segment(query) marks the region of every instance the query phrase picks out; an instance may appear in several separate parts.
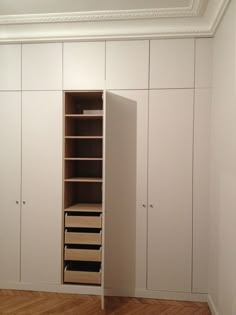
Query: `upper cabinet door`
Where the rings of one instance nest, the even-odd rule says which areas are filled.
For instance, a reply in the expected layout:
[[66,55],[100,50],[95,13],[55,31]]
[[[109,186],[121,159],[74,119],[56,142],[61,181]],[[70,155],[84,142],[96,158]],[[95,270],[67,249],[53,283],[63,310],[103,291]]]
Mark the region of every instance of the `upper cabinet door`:
[[31,92],[23,92],[22,99],[22,196],[23,202],[22,206],[21,253],[21,281],[27,283],[61,284],[61,260],[62,204],[62,92],[57,91]]
[[148,196],[149,200],[148,221],[148,289],[153,290],[158,290],[182,292],[191,292],[192,244],[192,161],[193,139],[193,90],[178,89],[180,90],[166,90],[150,91],[149,134],[149,185]]
[[65,43],[64,46],[63,60],[64,78],[64,90],[87,90],[104,89],[105,75],[105,42],[82,42],[78,43]]
[[62,43],[51,43],[49,44],[28,44],[22,45],[22,90],[62,90]]
[[156,89],[167,88],[194,88],[194,39],[166,39],[164,40],[151,40],[150,45],[150,88]]
[[0,144],[1,148],[0,161],[0,185],[1,189],[0,198],[0,265],[0,284],[10,282],[18,282],[20,279],[20,202],[21,168],[21,92],[0,92]]
[[149,54],[149,41],[145,40],[139,41],[115,41],[107,42],[106,47],[106,84],[107,89],[148,89],[148,76]]
[[21,90],[21,45],[0,45],[0,90]]
[[195,87],[198,88],[208,88],[212,86],[212,64],[213,48],[212,50],[213,39],[211,38],[202,38],[200,39],[196,39],[196,50],[195,81]]

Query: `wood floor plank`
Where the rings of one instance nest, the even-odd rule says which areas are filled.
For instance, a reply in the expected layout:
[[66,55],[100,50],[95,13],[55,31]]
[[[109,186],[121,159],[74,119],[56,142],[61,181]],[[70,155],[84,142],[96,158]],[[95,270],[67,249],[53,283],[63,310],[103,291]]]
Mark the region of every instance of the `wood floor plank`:
[[105,310],[101,310],[100,298],[98,296],[70,294],[52,293],[28,291],[10,290],[0,290],[0,314],[17,315],[45,315],[54,314],[58,315],[62,314],[71,315],[209,315],[211,314],[209,309],[207,303],[191,302],[174,301],[153,299],[135,298],[107,297],[105,301]]

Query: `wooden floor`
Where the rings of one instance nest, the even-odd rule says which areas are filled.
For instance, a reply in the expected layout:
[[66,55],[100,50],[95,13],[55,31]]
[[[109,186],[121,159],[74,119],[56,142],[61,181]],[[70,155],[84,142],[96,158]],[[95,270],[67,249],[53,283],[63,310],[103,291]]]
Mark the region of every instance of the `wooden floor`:
[[4,290],[0,290],[0,314],[20,314],[24,315],[45,314],[63,314],[86,315],[167,315],[209,315],[211,314],[206,303],[166,301],[162,300],[147,299],[125,298],[110,297],[106,299],[106,306],[104,311],[101,311],[100,304],[100,298],[95,296],[75,295],[51,293],[47,293],[26,291]]

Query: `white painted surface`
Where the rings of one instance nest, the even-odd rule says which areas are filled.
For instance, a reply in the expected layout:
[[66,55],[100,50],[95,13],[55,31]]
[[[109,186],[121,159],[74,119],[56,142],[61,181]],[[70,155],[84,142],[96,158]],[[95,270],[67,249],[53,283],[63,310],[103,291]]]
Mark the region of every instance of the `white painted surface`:
[[136,116],[137,106],[136,102],[130,99],[116,95],[107,91],[106,102],[106,165],[106,170],[105,179],[106,185],[105,208],[106,213],[105,234],[105,281],[105,288],[135,291],[135,273],[136,221],[136,128],[137,118]]
[[196,55],[195,76],[195,87],[198,88],[203,88],[208,87],[208,88],[212,86],[212,47],[213,39],[211,38],[202,38],[200,39],[196,39]]
[[191,292],[192,244],[192,156],[193,134],[193,90],[163,90],[161,91],[150,91],[149,134],[149,189],[148,194],[149,198],[148,221],[148,274],[147,285],[148,289],[153,290],[184,292]]
[[136,161],[137,165],[136,174],[136,243],[136,289],[140,290],[142,289],[146,289],[146,267],[147,245],[147,168],[148,134],[148,91],[131,91],[133,90],[126,91],[110,91],[115,95],[117,95],[135,101],[137,105],[137,126]]
[[30,283],[57,284],[61,283],[61,247],[62,237],[61,233],[62,225],[61,221],[62,217],[62,92],[23,92],[22,109],[22,172],[23,176],[22,181],[22,200],[27,202],[22,205],[21,256],[21,281],[25,283]]
[[209,268],[210,272],[209,291],[211,299],[216,309],[220,315],[236,315],[236,301],[235,297],[236,287],[236,252],[235,247],[236,231],[235,227],[236,217],[236,200],[235,196],[236,178],[236,140],[235,142],[236,128],[235,120],[236,114],[236,96],[235,92],[236,84],[236,54],[235,50],[236,44],[236,1],[232,0],[224,17],[213,41],[213,83],[212,106],[211,137],[211,187],[210,196],[211,214],[210,218],[211,226],[210,263]]
[[150,45],[150,88],[194,88],[194,39],[171,39],[169,40],[151,40]]
[[22,45],[22,90],[62,90],[62,43],[49,43],[47,44],[26,44]]
[[145,41],[115,41],[106,43],[106,83],[107,89],[148,89],[148,75],[149,53],[149,41],[143,40]]
[[196,293],[208,293],[208,269],[209,247],[209,227],[210,223],[209,218],[209,180],[210,158],[210,129],[211,89],[196,89],[195,92],[194,127],[194,157],[193,180],[193,283],[192,290]]
[[78,43],[64,43],[63,60],[63,70],[64,90],[89,90],[104,89],[105,71],[105,42],[82,42]]
[[[20,198],[21,176],[21,97],[20,92],[0,92],[0,143],[1,147],[0,162],[0,230],[0,283],[18,282],[20,279]],[[19,204],[15,204],[17,200]]]
[[21,45],[0,45],[0,90],[20,90],[21,88]]

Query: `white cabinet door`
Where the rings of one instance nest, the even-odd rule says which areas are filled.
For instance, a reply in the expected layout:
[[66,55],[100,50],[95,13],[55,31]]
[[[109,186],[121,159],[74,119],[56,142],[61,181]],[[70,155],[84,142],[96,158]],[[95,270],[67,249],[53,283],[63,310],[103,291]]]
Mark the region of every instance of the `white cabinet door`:
[[57,284],[61,283],[61,235],[62,227],[61,223],[62,215],[62,92],[23,92],[22,99],[22,186],[22,197],[23,203],[22,207],[21,264],[21,281],[25,283],[36,283]]
[[208,88],[212,86],[212,74],[213,68],[212,70],[213,43],[213,38],[198,38],[200,39],[196,39],[196,45],[195,72],[195,87],[198,88],[204,88],[208,87]]
[[64,43],[63,61],[64,77],[64,90],[95,90],[104,89],[105,75],[105,42],[81,42],[79,43]]
[[112,289],[121,294],[132,294],[135,288],[135,263],[136,225],[136,136],[137,114],[137,103],[133,100],[108,92],[106,93],[106,120],[105,143],[106,148],[105,159],[106,170],[105,175],[105,258],[104,266],[105,270],[104,278],[106,288]]
[[149,41],[145,40],[139,41],[114,41],[106,43],[106,85],[107,89],[148,89],[148,79],[149,57]]
[[165,39],[163,40],[150,40],[150,88],[156,89],[163,88],[194,88],[194,39]]
[[0,161],[0,254],[0,283],[18,282],[20,279],[20,198],[21,176],[21,92],[0,92],[0,144],[1,148]]
[[158,91],[150,91],[149,134],[149,188],[148,193],[149,199],[148,222],[148,289],[153,290],[176,291],[191,292],[192,242],[192,161],[193,139],[193,90],[160,90]]
[[21,45],[0,45],[0,90],[21,90]]
[[146,289],[146,265],[147,245],[146,247],[147,239],[147,162],[148,140],[148,91],[146,90],[141,91],[133,90],[123,91],[125,90],[117,90],[115,91],[111,91],[113,95],[131,100],[135,102],[137,109],[137,117],[136,160],[136,269],[136,289]]
[[62,90],[62,43],[44,43],[42,44],[26,44],[22,45],[22,90]]

